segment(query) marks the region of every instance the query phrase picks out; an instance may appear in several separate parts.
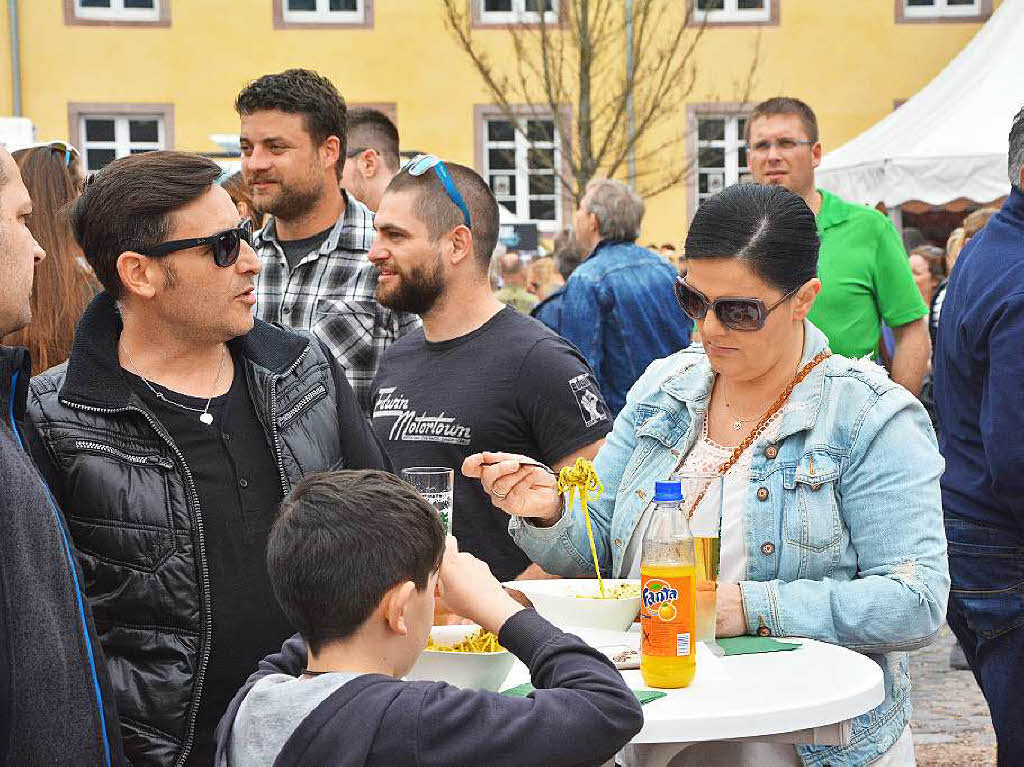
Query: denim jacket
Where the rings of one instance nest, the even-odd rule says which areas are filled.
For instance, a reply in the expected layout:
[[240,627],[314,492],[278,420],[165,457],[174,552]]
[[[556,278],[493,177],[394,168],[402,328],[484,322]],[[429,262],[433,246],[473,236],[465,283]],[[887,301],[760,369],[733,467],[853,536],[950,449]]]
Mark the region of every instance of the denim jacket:
[[[939,485],[943,464],[926,413],[916,399],[871,363],[833,355],[815,368],[793,391],[775,442],[755,440],[745,512],[748,580],[741,583],[748,634],[807,637],[864,652],[883,667],[886,697],[879,707],[854,719],[852,741],[848,747],[798,745],[804,765],[863,765],[875,760],[893,744],[909,721],[911,709],[907,651],[928,645],[944,619],[949,582]],[[655,481],[667,478],[699,437],[714,377],[701,347],[691,347],[653,364],[634,387],[595,463],[606,492],[589,507],[602,571],[624,577],[623,555],[652,496]],[[576,577],[592,572],[588,541],[580,515],[575,508],[550,528],[538,528],[514,517],[509,531],[527,554],[549,572]],[[805,322],[804,363],[827,346],[827,338],[809,322]]]
[[627,392],[652,362],[688,346],[694,325],[677,304],[674,293],[674,282],[678,272],[666,259],[631,242],[604,240],[596,247],[592,255],[573,272],[565,288],[558,332],[579,349],[593,369],[600,388],[613,415],[623,409]]

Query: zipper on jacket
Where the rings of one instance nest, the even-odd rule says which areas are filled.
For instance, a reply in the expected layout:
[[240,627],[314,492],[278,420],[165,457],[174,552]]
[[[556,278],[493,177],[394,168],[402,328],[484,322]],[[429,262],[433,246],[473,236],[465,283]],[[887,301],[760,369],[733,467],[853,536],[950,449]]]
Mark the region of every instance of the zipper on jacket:
[[198,535],[202,593],[204,600],[203,614],[206,619],[203,633],[204,649],[200,657],[195,680],[195,693],[181,752],[175,763],[175,767],[183,766],[193,746],[195,728],[206,670],[209,660],[212,641],[212,613],[209,608],[211,596],[208,565],[206,559],[204,530],[198,496],[192,475],[182,454],[174,442],[162,430],[157,420],[144,410],[134,406],[119,408],[98,408],[61,400],[65,406],[88,412],[107,414],[114,414],[132,411],[140,413],[158,435],[171,449],[178,459],[183,469],[186,486],[195,511],[195,521]]
[[127,453],[111,446],[96,442],[78,439],[74,441],[75,449],[98,452],[110,455],[130,463],[140,465],[154,465],[168,469],[173,468],[173,462],[158,455],[141,456]]
[[288,423],[304,411],[306,407],[320,398],[327,395],[327,390],[324,384],[318,383],[314,388],[307,392],[290,408],[281,415],[279,426],[283,428]]
[[[97,716],[100,725],[101,743],[106,767],[111,767],[111,757],[109,740],[106,724],[106,714],[95,661],[94,649],[88,630],[88,626],[82,594],[82,589],[79,583],[76,563],[71,551],[67,535],[64,528],[62,517],[48,485],[43,476],[36,470],[50,505],[54,520],[62,541],[65,558],[70,570],[85,648],[89,661],[89,665],[93,683],[93,689],[98,707]],[[14,417],[14,402],[16,387],[20,371],[15,370],[12,377],[9,400],[9,420],[17,443],[24,450],[24,445]]]
[[[312,345],[308,343],[305,349],[283,373],[271,377],[269,394],[270,402],[270,425],[274,451],[282,487],[283,497],[287,496],[289,492],[289,483],[284,469],[277,417],[277,383],[283,377],[291,374],[298,366],[310,351]],[[294,406],[289,411],[294,410]]]

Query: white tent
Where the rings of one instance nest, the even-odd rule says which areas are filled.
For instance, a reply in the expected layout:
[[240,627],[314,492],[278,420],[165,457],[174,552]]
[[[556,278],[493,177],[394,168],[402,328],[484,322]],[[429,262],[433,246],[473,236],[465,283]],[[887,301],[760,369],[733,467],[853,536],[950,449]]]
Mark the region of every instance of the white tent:
[[941,206],[961,197],[983,203],[1006,195],[1010,189],[1007,171],[1008,133],[1014,115],[1024,106],[1024,76],[1020,65],[1024,42],[1024,0],[1006,0],[963,50],[929,84],[879,123],[824,157],[817,174],[818,184],[848,199],[872,205],[880,201],[891,208],[913,200]]

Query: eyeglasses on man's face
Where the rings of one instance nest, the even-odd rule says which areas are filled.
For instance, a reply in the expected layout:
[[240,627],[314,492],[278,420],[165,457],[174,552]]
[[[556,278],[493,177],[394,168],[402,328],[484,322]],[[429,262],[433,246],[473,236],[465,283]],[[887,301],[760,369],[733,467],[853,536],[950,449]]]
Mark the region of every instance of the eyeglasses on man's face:
[[817,143],[811,140],[805,140],[789,138],[781,138],[773,141],[769,140],[764,140],[751,144],[750,149],[751,153],[766,154],[774,147],[781,152],[792,152],[800,146],[810,146]]

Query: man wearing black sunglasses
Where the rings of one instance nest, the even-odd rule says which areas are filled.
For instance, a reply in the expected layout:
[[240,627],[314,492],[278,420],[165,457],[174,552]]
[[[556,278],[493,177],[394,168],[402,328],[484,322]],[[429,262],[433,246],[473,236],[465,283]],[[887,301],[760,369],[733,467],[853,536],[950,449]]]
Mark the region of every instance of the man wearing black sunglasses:
[[154,152],[118,159],[94,176],[70,211],[74,234],[104,288],[82,316],[69,362],[32,380],[29,435],[35,456],[67,518],[109,668],[127,756],[133,765],[212,764],[215,727],[229,700],[261,657],[279,646],[292,632],[272,593],[264,566],[266,537],[278,502],[304,474],[336,467],[380,468],[389,466],[344,375],[321,344],[313,338],[253,319],[254,287],[261,264],[251,246],[251,228],[216,181],[221,169],[207,158],[175,152]]
[[800,195],[815,214],[821,245],[818,269],[822,290],[808,318],[827,335],[832,351],[854,359],[876,354],[883,320],[893,331],[896,343],[891,365],[891,378],[918,395],[930,357],[930,340],[926,322],[927,308],[913,280],[906,252],[898,233],[884,215],[866,206],[850,203],[815,185],[815,170],[821,161],[822,151],[815,114],[808,105],[797,99],[779,96],[757,104],[745,123],[750,172],[758,183],[781,185]]

